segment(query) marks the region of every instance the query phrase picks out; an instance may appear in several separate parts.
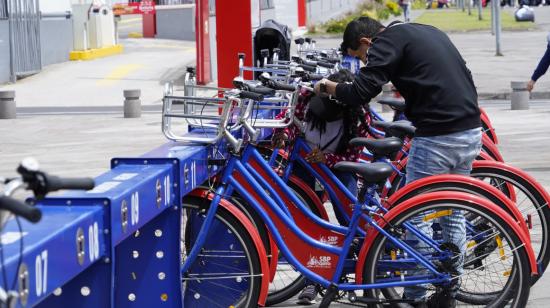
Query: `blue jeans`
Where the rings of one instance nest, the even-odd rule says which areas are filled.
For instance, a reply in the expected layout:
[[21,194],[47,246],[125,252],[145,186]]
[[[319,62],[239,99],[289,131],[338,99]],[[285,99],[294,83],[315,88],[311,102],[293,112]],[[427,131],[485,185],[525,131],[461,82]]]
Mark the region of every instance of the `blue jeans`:
[[[478,156],[481,149],[481,128],[476,128],[446,135],[427,137],[414,137],[410,150],[406,170],[407,183],[432,175],[443,174],[457,174],[470,175],[474,159]],[[466,229],[464,216],[459,212],[455,212],[451,215],[438,218],[442,231],[443,241],[457,246],[463,254],[466,248]],[[425,297],[426,293],[425,285],[404,288],[404,296],[409,299],[419,299]],[[416,217],[409,221],[425,234],[433,235],[431,224],[423,221],[422,217]],[[421,252],[428,252],[429,248],[422,240],[414,248]],[[462,271],[463,257],[455,261],[456,269],[460,274]],[[417,237],[408,233],[405,239],[416,241]]]

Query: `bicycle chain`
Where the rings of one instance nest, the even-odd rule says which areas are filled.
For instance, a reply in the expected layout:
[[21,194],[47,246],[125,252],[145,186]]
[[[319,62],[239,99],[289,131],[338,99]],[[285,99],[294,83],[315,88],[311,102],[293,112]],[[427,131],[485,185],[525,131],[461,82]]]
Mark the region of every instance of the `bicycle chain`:
[[355,307],[369,307],[366,305],[362,305],[349,302],[346,302],[338,300],[333,300],[335,301],[331,301],[333,302],[342,304]]

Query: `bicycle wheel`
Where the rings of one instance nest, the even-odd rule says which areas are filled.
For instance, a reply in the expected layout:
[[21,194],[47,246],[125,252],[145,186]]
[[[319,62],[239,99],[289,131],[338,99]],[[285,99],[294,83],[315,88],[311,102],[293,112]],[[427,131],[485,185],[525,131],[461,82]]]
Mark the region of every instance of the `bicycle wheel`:
[[[403,223],[420,218],[426,222],[434,222],[454,213],[461,213],[480,230],[474,238],[467,231],[465,255],[462,273],[452,273],[452,281],[456,281],[462,291],[474,294],[489,294],[484,305],[495,307],[524,307],[528,299],[530,284],[529,260],[525,246],[519,234],[515,233],[513,227],[502,218],[506,215],[502,210],[485,207],[475,202],[471,202],[449,197],[448,199],[421,201],[411,207],[395,207],[384,222],[385,230],[391,233],[400,241],[413,245],[414,242],[406,241],[405,236],[411,229]],[[385,236],[376,232],[363,266],[363,278],[366,283],[377,283],[395,281],[405,281],[413,279],[414,275],[424,275],[429,278],[435,276],[410,258],[406,259],[408,255],[395,245]],[[432,265],[442,272],[449,272],[449,261],[461,256],[456,250],[444,248],[446,243],[441,243],[440,248],[446,252],[438,255],[434,250],[425,250],[423,254]],[[390,299],[401,299],[404,289],[399,287],[381,289],[380,292],[370,289],[367,293],[370,297]],[[428,297],[443,285],[426,285]],[[443,235],[434,228],[432,237],[437,240]],[[394,305],[400,307],[410,307],[409,303],[401,303]]]
[[[501,166],[500,168],[498,163],[491,166],[487,165],[474,166],[471,176],[487,182],[501,190],[507,195],[514,195],[516,204],[528,225],[532,245],[542,273],[544,272],[550,262],[549,236],[550,220],[550,209],[548,206],[548,201],[542,187],[536,183],[534,179],[524,173],[520,175],[514,168],[507,166]],[[533,285],[539,279],[541,274],[532,278]]]
[[[208,236],[197,258],[186,273],[183,273],[184,307],[252,307],[257,305],[260,294],[262,272],[258,253],[251,236],[241,221],[240,221],[227,210],[220,206],[210,227]],[[184,261],[193,246],[203,222],[210,203],[209,199],[189,196],[183,200],[182,235],[182,260]]]
[[[274,279],[270,284],[268,296],[266,302],[266,306],[272,306],[286,301],[300,292],[307,285],[307,279],[298,271],[280,254]],[[318,210],[314,205],[314,201],[310,200],[310,195],[306,192],[298,185],[291,181],[287,182],[289,186],[306,206],[308,206],[313,213],[321,218],[321,215]]]
[[[490,138],[486,135],[482,135],[482,147],[481,151],[485,153],[490,157],[496,161],[504,162],[504,160],[498,148]],[[475,159],[481,159],[480,155],[479,157]]]

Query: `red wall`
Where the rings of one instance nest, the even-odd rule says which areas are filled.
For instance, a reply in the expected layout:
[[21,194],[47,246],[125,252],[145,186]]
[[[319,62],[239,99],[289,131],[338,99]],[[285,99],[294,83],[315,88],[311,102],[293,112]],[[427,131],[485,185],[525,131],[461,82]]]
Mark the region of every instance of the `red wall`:
[[[216,28],[218,75],[218,86],[223,87],[232,87],[232,81],[238,74],[238,53],[246,53],[245,66],[252,66],[253,53],[252,49],[251,0],[216,0]],[[252,74],[248,74],[244,77],[251,80]]]

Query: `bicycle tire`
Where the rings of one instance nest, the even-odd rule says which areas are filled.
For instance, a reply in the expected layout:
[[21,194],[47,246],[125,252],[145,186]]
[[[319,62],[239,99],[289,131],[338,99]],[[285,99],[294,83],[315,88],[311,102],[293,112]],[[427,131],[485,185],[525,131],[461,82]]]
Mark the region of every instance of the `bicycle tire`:
[[[213,236],[208,236],[198,257],[193,263],[188,272],[184,273],[182,282],[185,307],[207,307],[214,303],[221,306],[246,307],[257,306],[261,288],[261,281],[262,275],[259,256],[251,236],[241,221],[234,216],[227,210],[219,206],[208,232],[217,234]],[[188,196],[183,199],[182,239],[184,246],[184,254],[188,254],[196,237],[202,225],[205,211],[209,208],[211,200],[193,196]],[[220,273],[217,280],[213,276]],[[206,254],[212,252],[216,254]]]
[[[474,215],[491,224],[492,228],[497,231],[493,233],[499,236],[512,247],[510,255],[514,257],[512,262],[508,261],[503,268],[499,269],[504,277],[509,277],[504,285],[503,290],[491,298],[491,302],[484,304],[494,307],[503,307],[508,304],[512,307],[523,307],[527,304],[530,286],[530,278],[529,259],[527,255],[526,248],[523,244],[521,238],[514,230],[499,214],[507,215],[500,211],[495,211],[479,204],[461,200],[450,199],[442,200],[419,202],[412,207],[401,210],[397,207],[393,209],[399,214],[390,218],[385,224],[386,230],[399,228],[399,225],[409,219],[430,211],[452,211],[457,210]],[[367,283],[381,282],[376,278],[388,274],[377,272],[377,266],[381,256],[387,255],[388,241],[384,235],[377,232],[363,264],[363,280]],[[381,291],[385,298],[400,299],[402,295],[394,288],[386,288]],[[464,285],[464,277],[477,276],[479,271],[473,270],[462,274],[462,285]],[[485,287],[489,284],[479,283],[466,283],[470,286],[481,288]],[[376,297],[380,296],[375,290],[369,290],[367,296]],[[393,305],[397,307],[412,307],[408,304],[401,303]],[[486,270],[491,263],[478,267]]]
[[[550,262],[549,231],[550,233],[550,209],[548,205],[548,200],[545,196],[545,192],[541,191],[542,187],[533,183],[537,183],[532,177],[525,175],[520,175],[508,167],[509,170],[497,167],[498,163],[493,166],[474,167],[471,176],[478,178],[491,179],[490,183],[501,183],[503,180],[506,184],[496,188],[506,187],[506,190],[513,186],[516,203],[521,212],[526,215],[526,220],[531,220],[531,225],[530,232],[533,248],[537,257],[537,261],[540,265],[541,273],[543,273]],[[541,276],[540,274],[532,278],[532,284],[536,283]],[[538,220],[541,230],[536,232],[532,231],[537,224]],[[536,211],[535,224],[533,222],[534,211]]]

